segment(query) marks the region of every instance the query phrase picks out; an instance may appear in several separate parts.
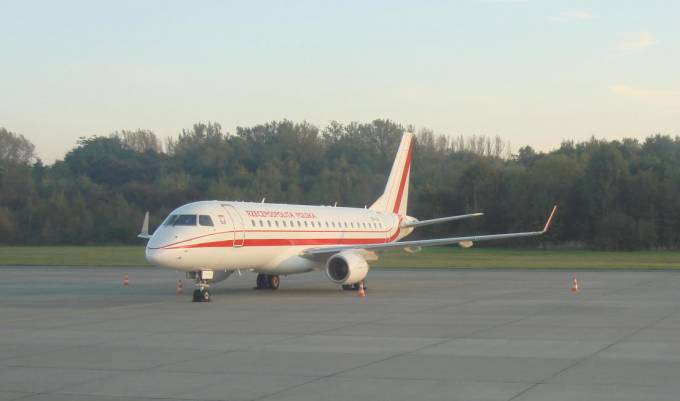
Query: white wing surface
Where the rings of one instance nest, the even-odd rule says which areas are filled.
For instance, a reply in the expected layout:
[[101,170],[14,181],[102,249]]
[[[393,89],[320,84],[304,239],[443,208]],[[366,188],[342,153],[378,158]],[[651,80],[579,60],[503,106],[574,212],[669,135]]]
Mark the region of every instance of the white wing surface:
[[538,236],[547,232],[549,228],[558,206],[554,206],[543,229],[539,231],[513,233],[457,237],[423,240],[403,241],[373,244],[369,244],[325,247],[317,248],[312,248],[302,251],[301,256],[306,257],[311,257],[325,255],[329,255],[344,251],[351,250],[379,251],[391,249],[445,245],[466,242],[475,242],[504,239],[525,237]]

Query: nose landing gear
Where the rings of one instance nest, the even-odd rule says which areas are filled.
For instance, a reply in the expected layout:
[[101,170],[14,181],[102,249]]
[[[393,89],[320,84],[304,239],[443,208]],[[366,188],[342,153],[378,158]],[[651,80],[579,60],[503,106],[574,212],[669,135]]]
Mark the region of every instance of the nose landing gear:
[[210,302],[211,298],[208,288],[202,288],[204,289],[196,288],[193,293],[193,302]]
[[195,281],[195,288],[193,292],[192,302],[211,302],[211,295],[209,291],[209,283],[213,276],[212,272],[205,271],[201,271],[194,275]]
[[193,302],[210,302],[211,298],[211,295],[209,291],[209,285],[201,283],[197,283],[195,289],[193,293],[193,299],[192,297]]

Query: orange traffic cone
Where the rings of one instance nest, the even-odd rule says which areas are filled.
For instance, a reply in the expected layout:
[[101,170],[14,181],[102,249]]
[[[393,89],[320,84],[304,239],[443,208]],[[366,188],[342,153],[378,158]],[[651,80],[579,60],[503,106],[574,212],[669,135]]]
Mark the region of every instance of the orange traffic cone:
[[179,295],[183,293],[183,285],[182,280],[178,280],[177,286],[176,287],[176,291],[177,295]]
[[361,282],[360,284],[359,282],[359,286],[358,295],[360,297],[366,297],[366,291],[365,291],[363,282]]
[[124,276],[123,281],[123,285],[127,287],[129,284],[129,277],[127,273]]
[[580,289],[579,284],[575,276],[572,281],[571,292],[576,293],[580,292]]

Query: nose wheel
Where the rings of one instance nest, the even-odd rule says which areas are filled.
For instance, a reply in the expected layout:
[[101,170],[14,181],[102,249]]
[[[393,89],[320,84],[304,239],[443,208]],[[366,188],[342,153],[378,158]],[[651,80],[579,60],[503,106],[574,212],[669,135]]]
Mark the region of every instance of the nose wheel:
[[193,292],[192,301],[195,302],[211,302],[211,295],[209,291],[209,285],[207,281],[199,278],[196,278],[195,288]]
[[206,288],[200,289],[198,288],[194,290],[193,295],[193,302],[210,302],[211,298],[210,291]]

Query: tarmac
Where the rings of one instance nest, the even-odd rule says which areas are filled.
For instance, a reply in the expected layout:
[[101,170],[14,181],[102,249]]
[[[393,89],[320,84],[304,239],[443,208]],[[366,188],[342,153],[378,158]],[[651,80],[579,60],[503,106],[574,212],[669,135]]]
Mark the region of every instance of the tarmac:
[[[283,277],[279,291],[253,290],[256,275],[244,272],[212,287],[213,303],[191,303],[192,284],[174,271],[151,268],[0,267],[0,400],[391,400],[557,400],[680,400],[680,271],[578,271],[581,293],[570,293],[572,272],[561,270],[374,270],[369,273],[367,298],[339,290],[320,273]],[[177,279],[183,279],[184,294],[175,295]],[[130,286],[122,286],[123,274],[129,273]]]

